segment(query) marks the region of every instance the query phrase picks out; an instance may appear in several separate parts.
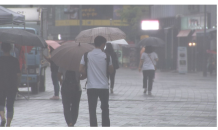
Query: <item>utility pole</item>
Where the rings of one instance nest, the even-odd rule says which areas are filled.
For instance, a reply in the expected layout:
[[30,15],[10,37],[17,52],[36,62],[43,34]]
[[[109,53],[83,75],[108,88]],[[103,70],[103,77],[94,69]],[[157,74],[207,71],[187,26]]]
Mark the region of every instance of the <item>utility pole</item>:
[[79,15],[80,23],[79,30],[81,33],[82,29],[82,5],[79,5]]
[[207,46],[206,39],[206,5],[204,5],[204,40],[203,44],[204,42],[203,47],[203,76],[206,77],[207,75],[207,65],[206,50]]

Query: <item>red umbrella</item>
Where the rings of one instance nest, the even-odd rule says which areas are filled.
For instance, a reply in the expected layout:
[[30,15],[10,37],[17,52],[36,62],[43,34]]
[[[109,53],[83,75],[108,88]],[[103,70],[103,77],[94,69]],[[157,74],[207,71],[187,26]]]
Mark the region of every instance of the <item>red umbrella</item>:
[[59,47],[61,45],[57,42],[52,40],[46,40],[47,45],[51,46],[54,50],[55,49]]

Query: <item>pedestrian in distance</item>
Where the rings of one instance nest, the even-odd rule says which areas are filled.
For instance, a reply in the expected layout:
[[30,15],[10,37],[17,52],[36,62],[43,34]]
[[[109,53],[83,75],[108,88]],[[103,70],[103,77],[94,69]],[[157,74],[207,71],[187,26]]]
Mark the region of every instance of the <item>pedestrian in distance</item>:
[[[155,69],[154,61],[158,59],[154,52],[153,51],[153,47],[151,46],[146,46],[145,51],[142,55],[141,58],[139,65],[139,71],[140,73],[142,69],[143,71],[143,83],[144,93],[146,93],[147,89],[147,85],[148,87],[148,95],[151,95],[152,88],[154,75]],[[147,84],[148,82],[148,86]]]
[[[49,62],[50,62],[51,74],[51,76],[54,88],[54,96],[49,99],[54,100],[59,100],[60,99],[59,96],[59,92],[60,88],[58,80],[58,71],[59,67],[50,59],[52,58],[46,57],[43,53],[43,57]],[[52,47],[48,47],[50,48],[50,55],[54,49]]]
[[110,56],[111,56],[112,60],[112,63],[114,70],[112,74],[109,74],[108,79],[109,77],[110,83],[110,92],[113,93],[115,79],[116,71],[117,68],[118,70],[119,66],[117,55],[115,52],[111,43],[107,43],[106,46],[105,53]]
[[94,39],[95,49],[87,53],[84,54],[81,60],[80,65],[80,73],[84,74],[84,76],[87,71],[87,88],[88,102],[89,108],[90,126],[93,127],[98,127],[97,123],[96,110],[98,99],[99,98],[101,102],[102,116],[102,126],[105,127],[109,127],[110,125],[109,112],[109,85],[107,75],[108,71],[111,75],[113,72],[113,67],[111,58],[104,52],[104,49],[106,44],[106,40],[103,36],[98,36]]
[[[10,55],[10,52],[12,48],[11,44],[2,42],[4,43],[1,44],[1,48],[4,54],[4,55],[0,57],[0,110],[1,122],[1,126],[4,127],[5,125],[5,123],[7,127],[11,127],[10,126],[14,113],[14,103],[16,96],[16,94],[18,91],[19,80],[21,75],[19,63],[18,59]],[[4,109],[5,105],[6,102],[7,106],[6,104],[7,110],[7,124],[6,124],[5,113]]]
[[63,105],[64,111],[64,115],[66,122],[69,127],[74,127],[74,126],[76,123],[78,117],[79,111],[79,105],[82,92],[82,90],[80,84],[80,73],[75,71],[66,71],[63,69],[59,67],[59,71],[58,69],[59,75],[59,79],[61,86],[62,103]]

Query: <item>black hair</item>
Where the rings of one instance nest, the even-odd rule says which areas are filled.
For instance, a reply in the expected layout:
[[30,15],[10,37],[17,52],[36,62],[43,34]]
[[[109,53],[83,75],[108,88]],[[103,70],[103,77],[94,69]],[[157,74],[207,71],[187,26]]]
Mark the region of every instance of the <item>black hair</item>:
[[145,49],[145,53],[149,53],[148,54],[153,52],[153,47],[151,46],[146,46]]
[[106,46],[105,52],[109,54],[112,54],[114,51],[113,47],[111,43],[107,43]]
[[95,47],[99,47],[103,44],[105,44],[107,40],[106,39],[105,37],[101,36],[97,36],[94,40]]
[[10,43],[2,42],[1,47],[2,51],[6,53],[7,53],[8,51],[9,53],[12,48],[11,44]]

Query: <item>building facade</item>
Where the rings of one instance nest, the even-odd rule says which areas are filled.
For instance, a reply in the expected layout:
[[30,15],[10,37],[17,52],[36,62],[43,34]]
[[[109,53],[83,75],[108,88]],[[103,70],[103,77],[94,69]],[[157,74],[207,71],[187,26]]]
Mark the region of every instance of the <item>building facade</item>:
[[[216,29],[217,23],[217,5],[206,5],[206,17],[204,17],[204,5],[155,5],[151,7],[151,19],[158,19],[160,23],[160,28],[164,30],[164,40],[166,44],[164,49],[165,53],[164,59],[166,63],[165,64],[165,69],[178,69],[178,57],[177,55],[178,51],[178,47],[187,47],[187,63],[188,71],[201,71],[202,67],[201,65],[203,61],[201,60],[202,54],[202,48],[204,43],[198,42],[197,37],[198,32],[202,32],[204,27],[204,21],[206,18],[206,27],[209,31],[209,29]],[[213,39],[209,39],[207,44],[208,48],[213,49],[216,45],[216,37]],[[190,43],[194,43],[194,46],[190,46]]]

